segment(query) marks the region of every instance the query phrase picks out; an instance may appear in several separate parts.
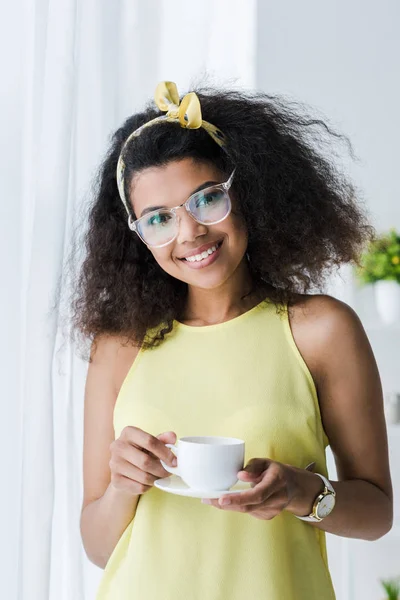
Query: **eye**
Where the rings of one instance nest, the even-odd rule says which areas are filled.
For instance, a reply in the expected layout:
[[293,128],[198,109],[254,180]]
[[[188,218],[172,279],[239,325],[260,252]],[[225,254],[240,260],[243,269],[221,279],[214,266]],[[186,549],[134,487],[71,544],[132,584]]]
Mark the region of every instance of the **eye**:
[[207,206],[211,206],[216,204],[220,201],[223,196],[223,192],[220,190],[213,190],[208,192],[200,194],[196,199],[196,203],[195,204],[196,208]]
[[147,222],[147,226],[151,227],[155,227],[165,225],[171,220],[172,216],[168,213],[163,213],[159,212],[152,215],[148,218]]

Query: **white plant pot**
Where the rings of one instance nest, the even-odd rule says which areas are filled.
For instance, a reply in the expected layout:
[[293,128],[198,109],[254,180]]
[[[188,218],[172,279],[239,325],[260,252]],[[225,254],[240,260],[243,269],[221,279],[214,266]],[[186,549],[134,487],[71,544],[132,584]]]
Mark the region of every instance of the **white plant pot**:
[[395,392],[389,393],[384,393],[384,408],[386,420],[388,424],[400,424],[400,394]]
[[375,299],[378,313],[382,321],[386,324],[393,324],[400,321],[400,285],[397,281],[383,280],[377,282],[374,284],[375,290]]

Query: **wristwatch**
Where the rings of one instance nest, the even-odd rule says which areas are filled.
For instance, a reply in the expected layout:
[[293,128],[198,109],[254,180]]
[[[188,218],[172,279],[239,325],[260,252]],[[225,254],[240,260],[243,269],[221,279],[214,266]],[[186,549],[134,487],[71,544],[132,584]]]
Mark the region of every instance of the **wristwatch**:
[[296,517],[304,521],[313,522],[320,522],[331,513],[335,505],[336,497],[336,493],[329,480],[319,473],[314,473],[317,475],[323,480],[325,487],[323,491],[317,497],[314,502],[312,512],[308,516],[302,517]]

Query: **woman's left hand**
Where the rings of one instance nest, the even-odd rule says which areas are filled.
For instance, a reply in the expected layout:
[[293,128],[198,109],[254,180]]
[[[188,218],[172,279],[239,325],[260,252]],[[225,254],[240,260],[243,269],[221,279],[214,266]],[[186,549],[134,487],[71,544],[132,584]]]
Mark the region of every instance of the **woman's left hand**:
[[239,493],[222,496],[218,499],[203,499],[202,502],[220,509],[247,513],[258,519],[269,520],[281,513],[288,505],[296,494],[296,469],[284,464],[267,459],[252,458],[244,469],[238,473],[238,479],[252,484],[251,488]]

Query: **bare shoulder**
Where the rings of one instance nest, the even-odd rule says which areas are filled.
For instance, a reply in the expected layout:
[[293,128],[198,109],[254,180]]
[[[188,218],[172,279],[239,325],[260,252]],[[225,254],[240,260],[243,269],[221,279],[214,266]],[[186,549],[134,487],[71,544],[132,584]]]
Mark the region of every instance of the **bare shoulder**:
[[344,333],[347,335],[355,335],[363,332],[363,328],[360,320],[356,312],[346,303],[328,295],[318,294],[314,295],[297,295],[295,301],[289,306],[289,317],[292,330],[300,333],[303,331],[313,336],[315,342],[322,342],[332,341],[336,338]]
[[340,323],[350,323],[359,324],[360,321],[355,311],[349,305],[342,301],[329,295],[320,294],[310,295],[305,295],[297,294],[294,302],[290,305],[289,312],[291,322],[302,323],[306,323],[315,325],[323,323],[326,326],[336,326]]
[[119,336],[105,333],[96,336],[92,343],[90,355],[90,362],[96,364],[108,365],[115,360],[116,354],[121,343]]
[[91,352],[91,361],[95,367],[99,367],[108,371],[112,379],[116,394],[118,393],[125,378],[129,370],[136,358],[140,348],[128,341],[122,335],[116,334],[101,334],[95,338],[92,345]]
[[294,340],[310,369],[315,380],[319,379],[325,369],[325,365],[330,362],[332,353],[340,351],[343,358],[350,349],[358,344],[369,346],[368,340],[358,315],[349,305],[331,296],[322,294],[304,295],[299,294],[289,308],[289,318]]

